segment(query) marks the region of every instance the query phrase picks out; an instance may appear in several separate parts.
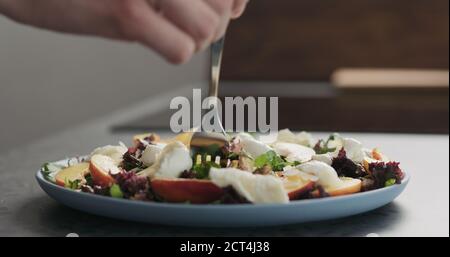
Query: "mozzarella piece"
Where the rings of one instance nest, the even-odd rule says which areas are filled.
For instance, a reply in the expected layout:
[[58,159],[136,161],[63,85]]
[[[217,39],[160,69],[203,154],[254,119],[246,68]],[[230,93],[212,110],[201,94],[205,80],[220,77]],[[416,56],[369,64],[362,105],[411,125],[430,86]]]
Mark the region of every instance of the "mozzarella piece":
[[256,204],[273,203],[288,203],[289,199],[286,191],[284,188],[282,180],[276,177],[268,175],[257,175],[237,169],[231,168],[222,169],[212,168],[210,174],[211,181],[218,186],[224,188],[222,187],[232,186],[238,193],[249,201]]
[[333,158],[334,158],[334,154],[332,153],[327,153],[323,154],[317,154],[313,156],[312,155],[312,160],[320,161],[321,162],[326,163],[326,164],[331,166]]
[[336,151],[338,151],[343,147],[344,143],[344,139],[340,134],[336,133],[334,133],[333,136],[334,136],[334,140],[330,140],[328,143],[328,148],[336,148]]
[[313,141],[315,141],[313,137],[310,133],[303,131],[296,135],[298,140],[301,145],[309,146],[310,147],[314,146],[315,142]]
[[311,134],[303,131],[297,134],[295,134],[288,129],[283,129],[278,132],[277,139],[278,142],[282,142],[298,144],[306,146],[311,146],[314,144],[314,140]]
[[282,173],[282,174],[289,179],[292,178],[296,179],[297,180],[299,179],[303,181],[303,182],[308,181],[312,181],[314,182],[318,181],[318,177],[315,176],[305,172],[301,171],[300,170],[296,168],[291,167],[287,169]]
[[342,186],[342,182],[333,167],[322,162],[314,160],[297,166],[297,168],[304,172],[312,175],[317,177],[318,179],[317,183],[322,186],[327,190],[335,188],[338,188]]
[[192,168],[193,162],[191,158],[190,153],[186,146],[180,142],[176,141],[165,146],[162,151],[158,156],[154,164],[150,167],[144,170],[139,173],[140,176],[147,176],[157,178],[178,178],[184,170],[188,170]]
[[305,162],[310,161],[315,154],[314,150],[308,147],[302,145],[290,143],[278,142],[273,145],[274,150],[280,155],[286,157],[286,159],[290,162],[298,161],[299,162]]
[[348,158],[352,160],[353,162],[358,163],[362,163],[364,159],[365,155],[362,144],[358,141],[352,138],[344,138],[344,142],[343,146]]
[[337,149],[328,156],[316,156],[312,159],[314,159],[325,162],[325,163],[330,164],[329,158],[331,155],[331,159],[338,156],[339,151],[343,148],[346,152],[348,158],[356,163],[362,163],[366,154],[365,155],[364,149],[362,145],[358,140],[351,138],[344,138],[338,134],[335,134],[335,139],[328,142],[328,147]]
[[167,144],[149,144],[142,153],[142,155],[140,159],[144,165],[149,166],[155,163],[157,159],[157,158],[162,151],[166,145]]
[[108,156],[99,154],[92,155],[91,162],[101,170],[109,174],[113,174],[113,175],[117,174],[121,172],[121,169],[120,169],[112,158]]
[[237,137],[243,149],[250,157],[255,158],[267,152],[272,150],[273,149],[266,144],[262,142],[257,140],[250,135],[246,133],[240,133]]
[[102,155],[110,157],[114,162],[117,166],[123,160],[123,156],[128,150],[129,149],[122,144],[121,145],[115,146],[109,145],[101,147],[96,148],[90,155],[91,159],[93,155]]

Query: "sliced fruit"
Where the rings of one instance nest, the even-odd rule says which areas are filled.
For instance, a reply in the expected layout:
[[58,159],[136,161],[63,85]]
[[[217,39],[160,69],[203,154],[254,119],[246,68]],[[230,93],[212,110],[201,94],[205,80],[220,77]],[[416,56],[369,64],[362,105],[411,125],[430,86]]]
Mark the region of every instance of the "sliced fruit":
[[297,183],[296,185],[294,184],[285,184],[285,188],[288,193],[288,196],[291,201],[294,200],[296,200],[300,198],[306,194],[308,192],[313,190],[315,185],[315,182],[311,181],[306,182],[308,183]]
[[101,155],[93,155],[91,158],[89,167],[94,184],[104,187],[108,187],[115,183],[114,178],[109,174],[116,174],[120,172],[120,170],[115,163],[113,159],[107,156]]
[[299,199],[308,192],[313,190],[316,183],[304,175],[309,175],[301,172],[297,170],[289,170],[284,172],[280,172],[281,177],[285,189],[288,194],[289,200],[297,200]]
[[211,182],[206,180],[188,179],[155,179],[151,181],[151,187],[154,193],[161,197],[166,201],[171,202],[187,202],[197,204],[204,204],[213,202],[219,200],[223,194],[223,190]]
[[57,184],[64,187],[66,184],[66,182],[80,180],[84,180],[84,176],[89,173],[89,163],[78,163],[80,164],[73,165],[67,168],[65,168],[59,171],[55,176],[55,180]]
[[380,161],[382,161],[383,160],[383,156],[380,151],[376,148],[375,147],[372,151],[373,160],[374,159]]
[[[358,179],[342,177],[341,180],[343,182],[342,185],[336,188],[328,189],[324,190],[331,196],[339,196],[352,194],[357,193],[361,191],[362,181]],[[314,190],[313,195],[314,196],[318,197],[319,196],[319,192]]]
[[331,196],[336,196],[352,194],[360,192],[361,190],[362,181],[358,179],[343,177],[345,178],[340,178],[343,183],[343,185],[337,188],[332,189],[327,191],[327,193]]

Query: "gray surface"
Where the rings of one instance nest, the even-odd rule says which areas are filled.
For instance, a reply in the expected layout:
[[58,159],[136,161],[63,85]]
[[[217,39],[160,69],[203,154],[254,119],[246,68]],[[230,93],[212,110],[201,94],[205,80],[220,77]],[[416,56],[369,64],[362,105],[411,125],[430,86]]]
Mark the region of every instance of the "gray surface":
[[129,143],[130,135],[124,134],[110,134],[108,127],[112,124],[116,124],[139,116],[151,109],[155,109],[168,99],[159,96],[158,99],[117,112],[112,115],[78,126],[28,145],[24,145],[6,154],[0,155],[0,236],[62,236],[74,232],[82,236],[116,236],[120,235],[131,236],[238,236],[364,236],[370,233],[375,233],[381,236],[449,236],[449,135],[403,135],[381,134],[347,134],[360,139],[367,145],[380,147],[390,156],[402,162],[402,167],[411,174],[412,179],[404,193],[391,204],[375,211],[354,217],[324,222],[276,227],[233,229],[211,229],[201,228],[197,229],[143,224],[120,221],[94,216],[69,209],[50,199],[39,187],[34,178],[35,171],[45,161],[62,159],[67,156],[87,153],[96,146],[115,142],[119,140]]
[[207,81],[208,75],[207,69],[208,59],[208,52],[195,57],[188,65],[174,66],[168,64],[150,50],[136,44],[105,40],[98,38],[59,34],[20,25],[10,21],[0,15],[0,111],[0,153],[4,152],[16,145],[23,144],[35,138],[39,138],[98,116],[107,114],[130,102],[141,101],[145,98],[191,84]]

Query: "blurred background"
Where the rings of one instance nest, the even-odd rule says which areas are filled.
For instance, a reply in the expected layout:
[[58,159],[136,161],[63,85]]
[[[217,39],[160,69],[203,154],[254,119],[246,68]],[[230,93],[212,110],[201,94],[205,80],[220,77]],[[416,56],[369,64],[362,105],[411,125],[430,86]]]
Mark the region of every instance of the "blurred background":
[[246,94],[280,95],[280,127],[313,130],[434,133],[448,133],[449,39],[449,0],[351,0],[341,1],[325,0],[319,1],[311,0],[285,1],[258,0],[252,2],[245,16],[230,27],[223,69],[224,79],[233,83],[228,87],[224,87],[225,95],[233,95],[243,87]]
[[[224,57],[221,96],[280,96],[280,128],[286,127],[301,130],[415,133],[448,133],[449,111],[449,0],[352,0],[340,1],[330,0],[252,0],[244,16],[232,24],[228,33]],[[0,152],[35,139],[112,112],[131,103],[142,101],[179,88],[206,86],[208,77],[208,53],[201,54],[187,65],[176,67],[164,63],[161,59],[142,47],[124,43],[56,34],[25,27],[0,18],[0,108],[2,112],[0,123]],[[115,125],[111,131],[167,129],[170,112],[164,111],[158,114],[153,113]]]

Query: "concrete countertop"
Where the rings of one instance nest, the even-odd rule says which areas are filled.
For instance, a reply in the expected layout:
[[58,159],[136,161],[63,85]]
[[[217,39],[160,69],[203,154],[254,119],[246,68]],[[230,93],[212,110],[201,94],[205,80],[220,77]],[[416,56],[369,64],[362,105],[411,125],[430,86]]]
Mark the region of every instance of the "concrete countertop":
[[[375,233],[380,236],[449,236],[449,135],[377,134],[344,134],[361,140],[365,145],[379,147],[394,159],[401,162],[401,167],[412,175],[411,181],[404,193],[392,203],[369,213],[347,218],[322,222],[299,224],[277,227],[230,229],[187,228],[135,223],[94,216],[70,209],[54,201],[39,188],[34,176],[42,163],[88,153],[96,146],[115,143],[120,140],[130,143],[131,133],[111,133],[110,126],[134,119],[144,114],[148,114],[149,110],[158,111],[172,94],[168,94],[122,110],[108,116],[97,119],[59,133],[47,138],[19,146],[7,153],[0,155],[0,236],[64,236],[70,233],[76,233],[82,236],[364,236]],[[326,136],[322,132],[315,137]],[[178,92],[182,95],[186,92]]]

